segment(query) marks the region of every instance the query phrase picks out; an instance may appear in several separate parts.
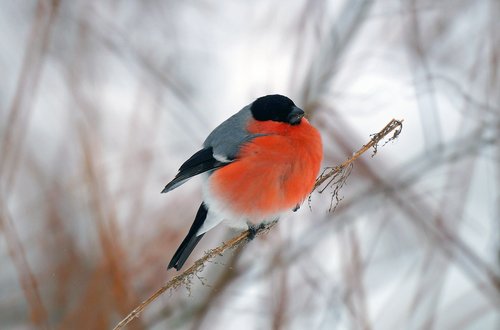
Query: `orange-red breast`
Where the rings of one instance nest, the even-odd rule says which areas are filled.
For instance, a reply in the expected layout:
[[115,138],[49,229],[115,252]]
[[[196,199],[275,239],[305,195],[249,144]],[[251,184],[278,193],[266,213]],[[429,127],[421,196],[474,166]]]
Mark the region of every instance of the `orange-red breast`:
[[223,221],[234,227],[244,228],[253,224],[272,219],[289,210],[297,208],[310,193],[320,168],[322,157],[322,144],[319,132],[304,117],[304,111],[299,108],[287,97],[280,95],[268,95],[259,98],[225,121],[212,131],[203,144],[203,149],[197,152],[181,166],[175,178],[164,187],[162,194],[179,186],[193,176],[204,173],[206,178],[203,188],[203,201],[188,233],[167,267],[179,270],[204,234],[215,226]]

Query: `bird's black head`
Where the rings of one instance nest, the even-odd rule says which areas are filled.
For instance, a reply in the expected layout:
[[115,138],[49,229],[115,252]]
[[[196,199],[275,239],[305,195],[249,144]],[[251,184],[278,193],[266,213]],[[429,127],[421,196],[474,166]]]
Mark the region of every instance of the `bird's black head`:
[[304,111],[297,107],[292,100],[284,96],[275,94],[277,95],[269,95],[261,97],[254,101],[251,105],[251,111],[255,120],[262,121],[274,121],[287,123],[291,125],[296,125],[300,124],[301,120],[304,115]]

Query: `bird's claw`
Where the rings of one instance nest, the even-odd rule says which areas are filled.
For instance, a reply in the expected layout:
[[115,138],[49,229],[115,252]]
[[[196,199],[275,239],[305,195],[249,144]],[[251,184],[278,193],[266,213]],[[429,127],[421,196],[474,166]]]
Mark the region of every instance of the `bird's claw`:
[[261,224],[255,225],[251,223],[247,223],[248,225],[248,234],[247,238],[249,241],[253,240],[256,236],[258,232],[265,228],[265,224],[263,221]]

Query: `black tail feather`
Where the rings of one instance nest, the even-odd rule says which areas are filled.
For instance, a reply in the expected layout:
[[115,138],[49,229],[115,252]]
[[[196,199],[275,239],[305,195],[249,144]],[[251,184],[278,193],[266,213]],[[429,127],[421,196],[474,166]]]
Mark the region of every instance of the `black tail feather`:
[[197,213],[194,221],[187,235],[175,253],[172,259],[168,265],[168,269],[173,268],[180,270],[189,256],[204,234],[199,235],[197,236],[196,234],[203,224],[206,218],[208,212],[208,208],[202,203]]

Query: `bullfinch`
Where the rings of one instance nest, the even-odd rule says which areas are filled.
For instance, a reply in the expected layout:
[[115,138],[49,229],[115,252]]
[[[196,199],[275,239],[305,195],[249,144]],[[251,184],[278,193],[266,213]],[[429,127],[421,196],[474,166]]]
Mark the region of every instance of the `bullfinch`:
[[251,228],[254,224],[275,218],[287,210],[296,210],[312,190],[322,159],[322,144],[320,134],[304,116],[304,111],[299,108],[287,97],[280,95],[268,95],[259,98],[236,113],[213,130],[203,143],[203,148],[183,163],[174,179],[165,186],[162,193],[168,192],[178,187],[194,176],[204,173],[203,200],[187,235],[178,248],[167,267],[179,270],[205,233],[223,221],[230,226],[242,229]]

